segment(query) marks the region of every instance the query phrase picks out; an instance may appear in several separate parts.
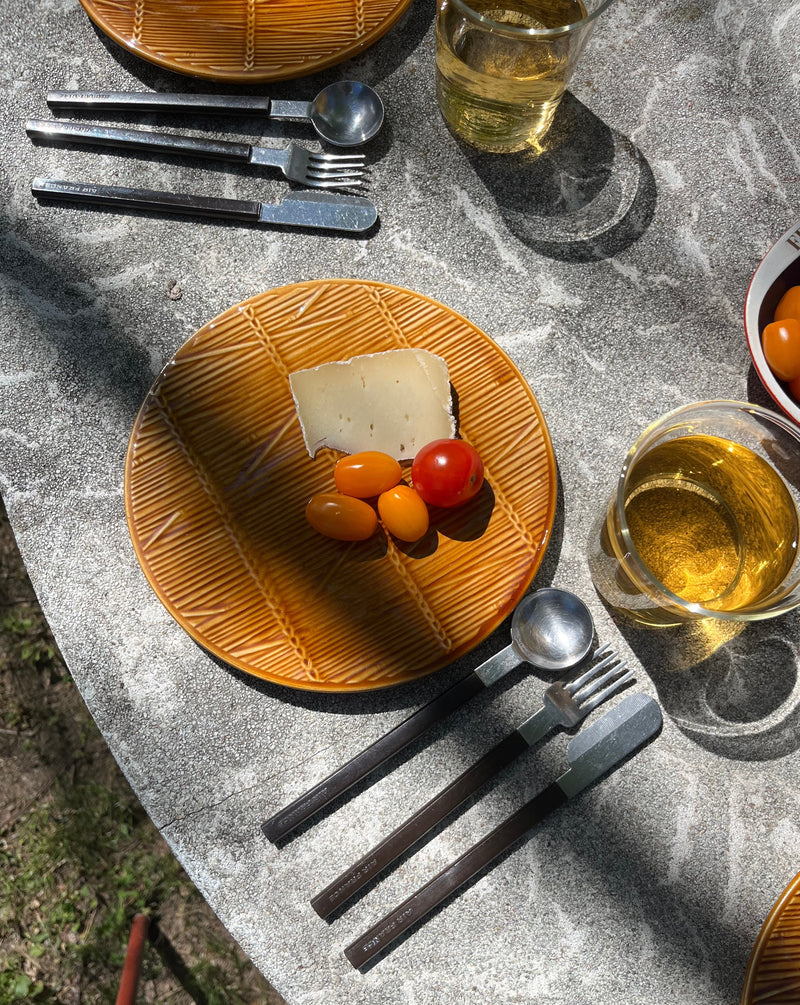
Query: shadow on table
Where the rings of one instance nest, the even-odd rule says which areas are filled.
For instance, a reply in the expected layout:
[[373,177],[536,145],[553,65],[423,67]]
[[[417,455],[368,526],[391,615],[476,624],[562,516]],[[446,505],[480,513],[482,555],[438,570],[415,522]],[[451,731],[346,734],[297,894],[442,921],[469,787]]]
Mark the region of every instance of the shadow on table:
[[[321,693],[296,690],[251,676],[203,650],[216,665],[253,690],[280,701],[328,715],[370,715],[396,709],[407,709],[409,713],[442,694],[452,685],[509,644],[511,619],[510,614],[496,630],[473,650],[446,668],[419,680],[383,690],[352,693]],[[499,695],[520,684],[525,676],[539,674],[530,665],[522,663],[492,686],[483,690],[464,706],[448,715],[345,791],[299,826],[281,844],[294,840],[384,778],[391,774],[421,751],[448,734],[458,735],[464,731],[464,751],[470,750],[469,724],[481,719],[489,731],[490,717],[498,714],[496,704]],[[531,588],[538,589],[550,585],[559,561],[564,525],[563,498],[560,475],[557,468],[557,502],[550,542]]]
[[646,159],[631,141],[605,124],[568,91],[563,99],[541,150],[508,155],[483,154],[461,143],[464,152],[493,198],[510,231],[533,250],[547,257],[576,262],[590,261],[613,257],[638,240],[650,225],[657,198],[655,179]]
[[795,638],[800,628],[800,616],[796,611],[775,619],[745,624],[706,620],[675,628],[650,629],[640,627],[611,611],[627,641],[654,684],[664,710],[687,737],[713,753],[736,760],[761,761],[777,759],[800,749],[800,680],[795,649],[787,639]]
[[[445,668],[411,682],[402,683],[382,689],[350,692],[307,691],[264,680],[240,670],[211,653],[207,654],[215,663],[250,688],[278,700],[325,714],[372,715],[394,709],[409,709],[428,701],[509,644],[511,617],[510,613],[493,632],[472,650]],[[564,531],[564,510],[562,481],[556,461],[555,480],[556,501],[552,528],[543,558],[530,587],[532,591],[552,584],[558,566]]]

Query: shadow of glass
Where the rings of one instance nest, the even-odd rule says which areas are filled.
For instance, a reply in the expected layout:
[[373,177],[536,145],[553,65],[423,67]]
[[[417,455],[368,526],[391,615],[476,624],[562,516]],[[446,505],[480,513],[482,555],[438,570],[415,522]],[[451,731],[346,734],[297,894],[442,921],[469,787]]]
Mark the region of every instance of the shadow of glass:
[[653,217],[657,194],[654,176],[644,156],[628,138],[610,128],[567,91],[540,149],[503,156],[481,153],[462,143],[462,148],[497,205],[511,232],[536,252],[551,258],[577,262],[604,259],[618,254],[641,237]]
[[675,628],[645,629],[611,611],[628,643],[651,678],[665,712],[687,737],[711,752],[730,759],[750,761],[774,760],[800,749],[800,689],[796,653],[787,639],[795,636],[800,618],[796,612],[777,619],[745,624],[706,620]]

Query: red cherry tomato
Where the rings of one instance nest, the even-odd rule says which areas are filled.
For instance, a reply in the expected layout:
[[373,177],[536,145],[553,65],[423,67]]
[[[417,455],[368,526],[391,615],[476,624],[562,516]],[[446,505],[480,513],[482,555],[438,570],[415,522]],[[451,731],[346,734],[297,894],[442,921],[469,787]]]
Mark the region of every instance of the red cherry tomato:
[[377,451],[364,451],[340,458],[334,469],[334,481],[339,491],[346,495],[364,499],[376,496],[398,484],[401,479],[401,468],[396,459],[385,453]]
[[414,487],[423,499],[431,505],[442,507],[459,506],[474,497],[480,489],[484,478],[484,465],[477,452],[470,444],[458,439],[440,439],[427,444],[418,451],[412,464],[411,474]]
[[414,489],[404,484],[399,484],[381,494],[378,500],[378,508],[381,519],[387,531],[395,537],[406,542],[417,541],[425,535],[429,526],[429,515],[426,503]]
[[773,321],[779,321],[789,318],[800,319],[800,286],[792,286],[783,295],[779,301],[774,314]]
[[310,498],[305,511],[306,519],[314,529],[325,536],[344,541],[356,541],[365,540],[373,534],[377,527],[377,514],[369,504],[359,499],[335,493],[322,493]]
[[776,377],[783,381],[791,381],[796,377],[800,376],[800,320],[790,317],[783,320],[773,322],[765,327],[762,334],[762,344],[766,360]]

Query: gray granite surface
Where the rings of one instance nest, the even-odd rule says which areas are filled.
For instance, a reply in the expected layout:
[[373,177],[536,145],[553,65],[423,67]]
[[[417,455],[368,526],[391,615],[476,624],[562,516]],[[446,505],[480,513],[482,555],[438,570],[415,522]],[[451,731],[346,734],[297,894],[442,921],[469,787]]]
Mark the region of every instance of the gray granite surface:
[[[478,157],[452,138],[434,108],[432,2],[417,1],[388,35],[356,59],[312,77],[252,91],[309,99],[326,83],[344,76],[374,84],[386,101],[386,127],[369,149],[380,223],[356,239],[36,203],[29,186],[37,174],[275,200],[287,186],[269,173],[29,144],[23,121],[45,116],[48,87],[210,89],[136,59],[95,30],[76,0],[18,0],[2,9],[1,192],[0,489],[37,594],[85,701],[144,806],[227,928],[290,1004],[577,1003],[720,1005],[738,1000],[750,951],[769,908],[800,867],[798,617],[792,614],[721,641],[694,633],[649,634],[616,622],[592,589],[585,556],[585,539],[622,455],[643,426],[673,406],[715,396],[767,402],[748,360],[741,309],[750,275],[766,248],[798,218],[800,8],[789,0],[621,0],[607,13],[581,63],[554,125],[551,148],[538,159]],[[624,767],[557,814],[368,971],[356,972],[341,953],[353,937],[562,769],[567,736],[559,735],[531,755],[331,925],[316,918],[308,897],[533,707],[547,681],[517,673],[511,685],[479,698],[406,758],[279,850],[263,839],[259,822],[507,641],[507,625],[456,666],[413,685],[371,695],[323,697],[257,682],[210,659],[168,616],[138,568],[125,525],[122,466],[133,418],[157,371],[198,327],[247,296],[292,281],[325,277],[371,278],[413,288],[468,316],[508,353],[529,381],[547,418],[559,466],[559,500],[554,537],[534,585],[555,584],[577,591],[591,607],[599,639],[616,645],[637,669],[639,690],[659,697],[666,717],[662,735]],[[257,122],[216,121],[191,125],[256,140]],[[262,140],[311,139],[306,127],[264,125]]]

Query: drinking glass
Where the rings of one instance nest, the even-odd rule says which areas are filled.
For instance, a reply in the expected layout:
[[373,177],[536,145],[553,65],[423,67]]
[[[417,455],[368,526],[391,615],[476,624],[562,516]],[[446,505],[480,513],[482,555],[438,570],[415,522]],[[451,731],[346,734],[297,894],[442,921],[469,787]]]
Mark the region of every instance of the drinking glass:
[[579,57],[599,17],[615,0],[468,0],[439,0],[436,27],[436,90],[438,104],[449,127],[466,142],[485,151],[510,153],[537,145],[549,127]]
[[632,446],[619,471],[616,488],[591,533],[588,562],[596,588],[610,606],[645,626],[678,625],[703,618],[746,621],[775,617],[800,605],[800,560],[798,553],[800,493],[800,428],[788,419],[754,404],[732,401],[708,401],[677,408],[650,425]]

